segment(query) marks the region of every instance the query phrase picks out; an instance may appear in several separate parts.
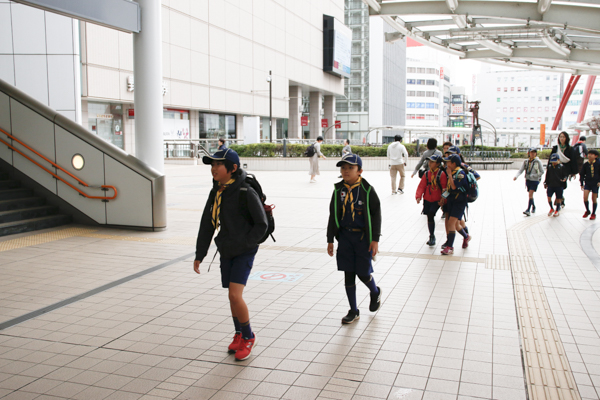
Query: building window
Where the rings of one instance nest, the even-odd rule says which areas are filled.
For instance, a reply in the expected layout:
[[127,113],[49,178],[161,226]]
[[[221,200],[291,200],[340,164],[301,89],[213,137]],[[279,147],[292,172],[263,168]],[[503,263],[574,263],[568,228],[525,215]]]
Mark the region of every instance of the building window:
[[510,112],[514,112],[514,107],[510,107]]
[[[221,137],[229,139],[236,139],[236,130],[235,115],[212,114],[206,113],[199,113],[199,120],[200,131],[199,138],[214,138]],[[268,139],[268,132],[266,132],[267,137]]]
[[528,87],[524,87],[524,91],[528,91]]
[[523,111],[526,112],[528,111],[528,107],[524,107]]
[[517,107],[516,110],[517,112],[521,112],[521,108],[519,107]]
[[507,92],[508,90],[508,88],[506,87],[504,87],[504,92]]
[[497,102],[501,102],[501,98],[499,96],[497,99]]
[[499,87],[497,87],[497,91],[500,92],[501,90],[501,88]]
[[507,107],[504,107],[503,110],[503,112],[507,112]]
[[545,101],[549,101],[550,100],[549,96],[546,96],[545,99]]
[[416,73],[416,68],[414,67],[407,67],[407,72],[410,73]]
[[123,106],[120,104],[98,103],[88,102],[88,124],[91,131],[102,139],[122,149],[124,145],[123,136]]

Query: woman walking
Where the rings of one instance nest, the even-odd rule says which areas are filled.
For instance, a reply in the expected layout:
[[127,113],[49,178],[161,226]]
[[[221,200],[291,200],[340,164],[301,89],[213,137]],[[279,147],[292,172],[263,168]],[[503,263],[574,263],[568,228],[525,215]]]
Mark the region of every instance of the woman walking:
[[323,141],[323,137],[319,136],[316,141],[313,145],[314,149],[314,154],[309,158],[310,166],[309,174],[311,177],[310,183],[316,183],[315,176],[320,175],[318,161],[319,157],[327,158],[321,153],[320,148],[321,144]]
[[[557,154],[559,158],[560,163],[563,164],[564,174],[569,176],[569,180],[573,177],[578,173],[578,169],[576,160],[575,155],[573,149],[570,145],[570,140],[569,136],[567,132],[563,131],[558,135],[557,145],[554,145],[552,149],[551,154]],[[563,189],[567,189],[567,180],[563,184]],[[565,205],[565,200],[563,195],[562,207],[566,206]],[[548,168],[550,164],[548,161],[547,168]]]

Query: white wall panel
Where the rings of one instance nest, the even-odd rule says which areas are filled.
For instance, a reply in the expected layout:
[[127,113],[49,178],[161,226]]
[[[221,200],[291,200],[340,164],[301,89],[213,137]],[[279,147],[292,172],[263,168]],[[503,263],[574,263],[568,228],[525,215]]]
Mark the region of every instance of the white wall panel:
[[[52,161],[55,161],[54,130],[54,124],[50,121],[18,102],[11,99],[11,108],[12,134],[29,146]],[[49,174],[19,154],[14,153],[14,165],[17,169],[30,177],[52,192],[56,194],[56,186],[55,179]],[[19,144],[15,142],[14,146],[48,169],[54,172],[54,168],[48,163]]]
[[11,7],[13,34],[14,54],[45,54],[46,50],[45,24],[44,11],[27,6],[12,3]]
[[46,57],[45,55],[15,55],[15,82],[17,87],[44,104],[48,106],[48,79]]
[[0,79],[5,81],[14,86],[15,85],[14,62],[14,56],[11,54],[6,55],[0,54]]
[[[63,168],[91,186],[100,186],[106,184],[112,185],[112,183],[105,183],[104,174],[104,160],[103,153],[87,143],[69,133],[59,126],[56,126],[55,132],[56,136],[56,163]],[[97,199],[89,199],[82,196],[76,191],[59,180],[58,185],[58,196],[62,198],[97,222],[102,224],[106,224],[106,208],[105,203]],[[86,194],[94,196],[112,196],[114,191],[105,192],[99,189],[93,188],[87,188],[79,184],[76,180],[59,170],[57,174],[67,181],[75,186]],[[84,159],[85,163],[83,169],[79,170],[74,169],[72,165],[72,157],[76,154],[80,154]]]
[[240,68],[239,64],[231,62],[226,62],[226,67],[225,71],[226,77],[226,88],[229,90],[240,91]]
[[75,121],[76,116],[76,112],[73,110],[57,110],[57,112],[61,115],[65,116],[65,117]]
[[210,88],[210,108],[216,110],[226,110],[226,91],[221,89],[214,88]]
[[73,68],[74,66],[72,55],[47,55],[48,69],[49,106],[50,107],[57,110],[75,110],[75,83],[73,78],[74,74]]
[[209,18],[209,0],[192,0],[190,6],[190,12],[193,17],[208,22]]
[[152,227],[152,203],[151,182],[124,166],[105,154],[105,178],[108,183],[118,188],[118,194],[115,200],[106,203],[107,219],[108,224]]
[[[11,128],[10,103],[9,97],[3,93],[0,93],[0,128],[9,133],[11,133]],[[4,160],[10,164],[12,164],[12,151],[2,144],[0,144],[0,158]],[[11,144],[11,140],[7,136],[0,132],[0,137],[1,139]]]
[[241,37],[246,38],[252,40],[253,34],[253,22],[252,13],[244,11],[240,11],[240,18],[239,33]]
[[119,54],[119,68],[129,71],[133,71],[133,36],[134,35],[122,32],[118,32]]
[[254,59],[253,52],[253,43],[249,40],[242,38],[240,40],[240,44],[239,49],[240,47],[239,60],[240,64],[248,67],[252,68]]
[[167,9],[163,7],[161,10],[162,11],[161,15],[162,21],[162,38],[163,42],[170,43],[171,43],[170,38],[170,18],[171,10]]
[[133,103],[134,101],[134,93],[127,90],[128,85],[127,80],[129,76],[133,76],[133,73],[125,71],[120,71],[119,74],[119,78],[120,82],[119,86],[120,94],[120,99],[126,102]]
[[225,68],[226,64],[225,60],[213,57],[210,60],[210,82],[211,86],[223,88],[226,86],[226,75]]
[[177,106],[186,108],[191,107],[191,84],[177,81],[171,81],[171,97],[170,104]]
[[189,14],[190,12],[190,2],[194,2],[198,0],[170,0],[170,4],[169,4],[171,8],[179,11],[185,14]]
[[75,50],[73,46],[73,19],[49,12],[45,14],[46,26],[45,24],[46,32],[47,50],[48,54],[75,54]]
[[13,38],[12,31],[11,12],[11,8],[10,4],[6,3],[0,3],[0,54],[13,54]]
[[115,99],[119,99],[119,72],[116,70],[110,70],[98,67],[88,66],[88,96],[93,97]]
[[253,111],[254,106],[253,103],[253,98],[252,94],[240,93],[240,112],[246,114],[251,114]]
[[224,29],[226,28],[225,0],[209,0],[209,21],[211,24]]
[[190,30],[191,34],[191,50],[194,51],[200,52],[205,54],[209,54],[209,35],[208,24],[200,21],[195,20],[191,20]]
[[113,68],[119,68],[119,32],[115,30],[88,23],[86,24],[87,34],[87,62],[90,64],[94,64],[106,66]]
[[205,110],[210,108],[209,90],[208,86],[192,85],[192,107],[201,109],[205,109]]
[[191,33],[190,24],[190,18],[187,16],[177,12],[169,12],[170,18],[170,43],[174,45],[188,49],[190,48]]
[[244,93],[250,94],[253,89],[253,69],[245,66],[240,66],[240,86],[239,90]]
[[240,12],[238,4],[233,4],[230,2],[226,2],[225,4],[226,26],[226,30],[237,35],[240,33]]
[[189,49],[180,47],[175,45],[171,45],[171,78],[174,79],[186,81],[188,82],[191,81],[191,52]]
[[224,59],[226,58],[225,41],[225,31],[216,27],[210,26],[209,29],[209,54],[213,57]]
[[240,112],[240,93],[231,91],[227,91],[226,94],[226,106],[228,111],[235,112]]
[[238,63],[240,62],[240,39],[237,35],[227,32],[225,33],[226,49],[226,61],[232,61]]
[[191,55],[191,82],[196,83],[208,85],[209,83],[209,56],[203,53],[193,52],[192,50]]
[[162,46],[162,50],[163,58],[162,56],[163,73],[163,77],[166,78],[171,78],[171,45],[163,41]]
[[254,42],[258,44],[264,45],[265,43],[265,33],[264,28],[265,22],[255,14],[254,14],[252,23],[253,33],[252,37]]

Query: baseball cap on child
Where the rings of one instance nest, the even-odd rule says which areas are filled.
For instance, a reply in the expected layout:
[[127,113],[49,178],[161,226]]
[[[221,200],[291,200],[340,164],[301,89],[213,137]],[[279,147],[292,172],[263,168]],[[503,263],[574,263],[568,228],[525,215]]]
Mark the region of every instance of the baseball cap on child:
[[559,161],[560,159],[558,155],[558,154],[555,153],[550,156],[550,162],[552,162]]
[[450,146],[447,151],[448,152],[454,154],[460,154],[460,148],[457,146]]
[[229,148],[218,151],[212,155],[204,156],[202,160],[204,164],[210,164],[214,161],[223,161],[227,160],[232,162],[234,164],[240,166],[240,160],[238,154],[233,150]]
[[352,165],[358,165],[360,171],[361,168],[362,170],[362,161],[360,157],[356,154],[347,154],[335,165],[338,167],[342,166],[345,163]]
[[445,158],[443,158],[444,161],[448,161],[453,163],[457,165],[461,165],[462,161],[459,155],[455,154],[451,154],[451,155]]
[[441,163],[442,161],[442,157],[438,155],[434,154],[428,157],[427,158],[427,159],[434,162]]

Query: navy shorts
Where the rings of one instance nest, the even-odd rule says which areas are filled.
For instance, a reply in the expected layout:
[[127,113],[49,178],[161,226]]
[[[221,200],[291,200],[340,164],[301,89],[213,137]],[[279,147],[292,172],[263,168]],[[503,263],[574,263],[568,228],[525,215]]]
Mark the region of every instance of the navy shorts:
[[440,207],[438,203],[436,202],[431,202],[424,200],[423,201],[423,207],[422,214],[427,215],[431,214],[435,216],[435,215]]
[[229,259],[221,257],[220,262],[222,286],[224,288],[228,288],[230,283],[236,283],[246,285],[249,276],[252,268],[255,256],[258,250],[258,245],[256,248]]
[[338,247],[336,255],[337,266],[339,271],[353,272],[360,276],[367,276],[373,273],[372,262],[372,258],[369,249],[369,240],[367,232],[353,232],[341,227],[338,239]]
[[596,185],[590,185],[586,183],[584,186],[584,190],[586,190],[590,191],[595,194],[598,194],[599,192],[599,187]]
[[534,181],[526,180],[526,187],[528,192],[531,191],[532,191],[536,192],[539,184],[539,181]]
[[463,218],[467,205],[467,201],[449,201],[447,204],[447,210],[449,217],[454,217],[460,220]]
[[547,197],[551,198],[555,193],[556,195],[556,199],[561,199],[563,198],[563,194],[564,188],[562,187],[548,187],[547,190]]

